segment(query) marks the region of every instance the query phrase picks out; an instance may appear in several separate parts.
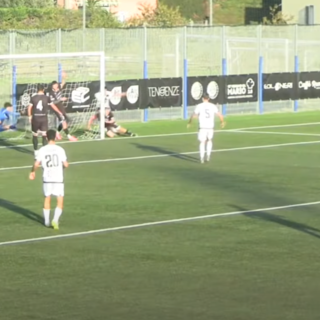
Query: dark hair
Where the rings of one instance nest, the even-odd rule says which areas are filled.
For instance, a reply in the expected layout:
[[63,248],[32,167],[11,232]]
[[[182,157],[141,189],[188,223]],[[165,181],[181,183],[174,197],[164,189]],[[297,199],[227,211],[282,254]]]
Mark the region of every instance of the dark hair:
[[38,93],[40,91],[44,91],[45,87],[44,89],[44,85],[40,84],[39,83],[37,87]]
[[56,81],[52,81],[51,86],[53,86],[54,85],[59,83]]
[[12,104],[9,102],[5,102],[4,104],[4,108],[12,107]]
[[56,131],[53,129],[49,129],[46,134],[47,134],[47,140],[50,141],[55,141],[56,137]]
[[202,99],[206,100],[210,100],[210,98],[209,94],[205,93],[204,95],[203,93]]

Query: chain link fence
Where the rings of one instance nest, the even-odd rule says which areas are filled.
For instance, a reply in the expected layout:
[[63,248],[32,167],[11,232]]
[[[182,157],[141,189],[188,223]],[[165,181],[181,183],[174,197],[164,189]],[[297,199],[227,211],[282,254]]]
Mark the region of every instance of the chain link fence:
[[[219,75],[223,73],[221,60],[226,59],[227,74],[239,74],[258,73],[259,65],[259,57],[264,57],[264,73],[295,72],[295,56],[299,56],[299,71],[320,71],[320,26],[305,26],[289,25],[287,26],[262,26],[210,27],[152,28],[109,29],[63,30],[29,31],[0,31],[0,54],[64,53],[71,52],[105,51],[106,57],[106,79],[111,80],[165,77],[181,77],[184,73],[184,60],[188,59],[188,76]],[[0,61],[0,75],[5,83],[1,88],[1,98],[7,101],[11,93],[10,78],[13,62]],[[166,111],[150,110],[150,119],[181,117],[182,111],[175,108]],[[286,110],[292,110],[292,101],[266,103],[265,111],[270,112]],[[228,106],[228,113],[256,112],[258,107],[256,103]],[[315,100],[301,101],[301,109],[311,109],[318,107],[319,101]],[[137,112],[137,119],[141,120],[141,113]],[[34,72],[31,65],[29,72]]]

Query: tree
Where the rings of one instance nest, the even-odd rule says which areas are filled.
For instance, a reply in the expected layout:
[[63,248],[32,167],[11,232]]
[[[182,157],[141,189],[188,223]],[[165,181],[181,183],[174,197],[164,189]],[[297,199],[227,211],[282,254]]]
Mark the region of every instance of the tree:
[[34,8],[40,8],[53,7],[54,5],[54,0],[0,0],[0,7],[5,8],[17,8],[21,7]]
[[283,14],[281,10],[279,5],[274,5],[276,6],[270,7],[270,10],[269,17],[264,17],[263,20],[263,24],[268,25],[285,25],[292,20],[293,20],[293,16],[291,16]]
[[169,27],[183,25],[187,23],[186,19],[182,17],[179,7],[170,7],[164,4],[159,3],[159,4],[155,9],[153,6],[144,4],[139,9],[141,13],[131,18],[126,22],[126,26],[131,27],[145,26],[164,27]]

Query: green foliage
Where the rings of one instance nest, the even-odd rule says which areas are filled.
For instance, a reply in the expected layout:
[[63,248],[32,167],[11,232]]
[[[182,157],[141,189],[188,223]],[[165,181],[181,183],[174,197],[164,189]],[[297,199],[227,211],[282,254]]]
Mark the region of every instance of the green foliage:
[[185,25],[187,21],[181,15],[179,7],[170,7],[164,4],[160,3],[157,8],[155,8],[149,5],[141,5],[140,10],[140,15],[133,17],[126,22],[126,26],[131,27],[144,26],[144,25],[148,26],[161,27],[170,27],[174,26]]
[[290,16],[283,14],[279,5],[274,5],[276,6],[270,7],[270,11],[269,16],[271,17],[264,17],[263,20],[263,24],[268,25],[285,25],[293,19],[293,16]]
[[54,5],[54,1],[52,0],[0,0],[0,7],[3,8],[17,8],[21,7],[36,8],[42,8],[53,7]]
[[122,26],[122,25],[113,14],[106,10],[94,7],[88,10],[88,14],[87,27],[90,28],[117,28]]

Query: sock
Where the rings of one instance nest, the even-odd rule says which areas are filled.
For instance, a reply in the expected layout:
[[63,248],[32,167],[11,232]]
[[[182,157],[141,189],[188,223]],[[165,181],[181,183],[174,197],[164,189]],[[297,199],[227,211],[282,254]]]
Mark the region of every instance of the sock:
[[57,207],[56,207],[54,215],[53,221],[57,223],[59,222],[59,219],[62,213],[62,209]]
[[207,147],[206,145],[207,149],[206,147],[207,158],[210,158],[212,150],[212,148],[213,144],[211,140],[209,141],[207,141]]
[[48,225],[50,224],[50,209],[43,209],[43,213],[45,224]]
[[66,129],[64,129],[65,134],[68,136],[69,136],[69,131],[67,127]]
[[63,127],[62,123],[60,123],[57,129],[58,133],[59,132],[63,129]]
[[200,159],[204,159],[205,153],[205,142],[200,142]]
[[126,130],[125,135],[133,135],[131,134],[133,133],[128,130]]
[[47,145],[47,141],[46,137],[42,137],[42,144],[43,146]]
[[33,136],[33,147],[35,151],[38,150],[38,137],[37,136]]

